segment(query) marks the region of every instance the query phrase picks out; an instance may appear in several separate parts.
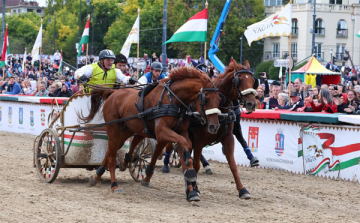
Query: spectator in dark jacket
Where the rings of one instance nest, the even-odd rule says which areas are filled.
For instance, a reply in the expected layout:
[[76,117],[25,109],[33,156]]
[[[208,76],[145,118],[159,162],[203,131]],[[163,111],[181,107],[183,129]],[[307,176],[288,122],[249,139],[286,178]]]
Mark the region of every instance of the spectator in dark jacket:
[[63,83],[65,84],[62,84],[62,86],[61,91],[55,96],[58,97],[71,97],[73,93],[71,92],[73,91],[69,90],[67,84]]

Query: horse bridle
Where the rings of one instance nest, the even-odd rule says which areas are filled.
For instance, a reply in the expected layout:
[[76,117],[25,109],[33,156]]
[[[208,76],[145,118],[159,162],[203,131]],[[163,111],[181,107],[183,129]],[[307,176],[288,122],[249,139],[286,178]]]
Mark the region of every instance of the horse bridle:
[[257,97],[257,93],[255,89],[251,88],[246,89],[240,92],[239,90],[240,80],[238,76],[242,74],[250,74],[252,78],[253,78],[255,82],[256,80],[253,76],[253,74],[250,70],[244,69],[240,70],[237,70],[234,74],[234,78],[232,82],[233,87],[237,93],[238,96],[241,102],[243,100],[242,95],[244,96],[248,94],[253,93],[255,97],[256,95]]
[[219,90],[214,84],[211,80],[212,85],[213,83],[213,88],[201,88],[200,91],[197,96],[194,103],[195,103],[195,106],[200,97],[200,104],[201,112],[200,119],[200,123],[203,125],[207,123],[207,119],[206,117],[207,115],[216,114],[220,115],[221,113],[221,112],[218,108],[214,108],[206,110],[205,111],[204,107],[207,101],[206,96],[206,92],[218,92]]

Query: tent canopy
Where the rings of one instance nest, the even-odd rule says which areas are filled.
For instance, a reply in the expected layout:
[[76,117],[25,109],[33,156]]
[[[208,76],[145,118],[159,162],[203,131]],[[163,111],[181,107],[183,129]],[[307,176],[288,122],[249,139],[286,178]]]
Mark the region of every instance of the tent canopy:
[[322,66],[317,59],[313,55],[310,60],[309,62],[299,69],[294,71],[292,71],[292,73],[297,74],[308,74],[327,75],[340,75],[340,73],[331,71]]

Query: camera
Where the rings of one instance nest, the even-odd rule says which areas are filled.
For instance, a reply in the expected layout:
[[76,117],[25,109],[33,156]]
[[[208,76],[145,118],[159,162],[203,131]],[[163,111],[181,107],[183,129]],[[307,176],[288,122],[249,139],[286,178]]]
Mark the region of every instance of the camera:
[[264,72],[260,72],[259,71],[258,76],[262,77],[266,74]]

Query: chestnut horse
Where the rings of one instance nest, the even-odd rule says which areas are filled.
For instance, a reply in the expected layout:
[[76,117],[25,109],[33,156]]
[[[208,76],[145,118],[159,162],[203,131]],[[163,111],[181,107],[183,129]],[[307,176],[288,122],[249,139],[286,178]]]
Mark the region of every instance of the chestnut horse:
[[[115,179],[116,159],[117,152],[123,145],[126,139],[136,134],[134,141],[137,137],[149,137],[149,134],[144,133],[146,123],[151,133],[150,135],[155,135],[157,142],[155,155],[165,147],[167,143],[176,142],[185,152],[187,160],[186,161],[187,170],[184,175],[187,178],[191,179],[196,176],[189,150],[191,143],[188,134],[189,119],[179,115],[175,116],[164,116],[153,118],[149,118],[143,122],[140,118],[127,119],[126,121],[112,123],[106,126],[108,138],[108,149],[101,165],[94,176],[90,177],[90,185],[94,185],[98,182],[108,166],[111,177],[111,188],[113,192],[122,190],[118,186]],[[143,101],[143,106],[144,110],[156,107],[160,105],[168,105],[175,104],[177,107],[176,111],[185,110],[192,103],[196,100],[196,109],[202,115],[202,119],[207,121],[207,131],[212,134],[216,134],[219,127],[218,116],[221,112],[218,108],[221,99],[213,83],[209,78],[193,68],[181,68],[171,72],[168,78],[161,80],[157,86],[146,95]],[[78,117],[86,123],[90,122],[94,117],[103,103],[103,114],[105,122],[108,122],[125,118],[139,115],[138,106],[140,102],[138,95],[139,91],[131,88],[127,88],[118,90],[108,89],[99,89],[91,91],[91,105],[90,114],[86,117]],[[147,166],[146,171],[146,175],[152,175],[154,166]]]
[[[232,100],[237,99],[243,101],[248,112],[255,111],[256,103],[255,95],[257,94],[254,88],[256,81],[251,72],[249,63],[246,59],[244,66],[235,62],[231,63],[224,73],[216,77],[215,82],[215,86],[219,88],[219,92],[224,95],[226,99],[220,109],[223,113],[228,113],[230,110]],[[194,127],[190,125],[189,131],[193,138],[192,143],[192,147],[194,150],[194,162],[196,173],[200,170],[200,160],[202,148],[215,142],[221,142],[224,148],[224,153],[226,157],[235,180],[236,186],[239,193],[239,197],[245,199],[249,199],[250,195],[241,182],[239,177],[234,155],[234,138],[232,132],[234,119],[226,124],[221,124],[220,128],[217,134],[210,134],[206,132],[206,126],[202,125]],[[136,145],[143,138],[137,137],[139,138],[131,143],[129,154],[131,154]],[[186,182],[188,187],[190,185],[199,193],[195,180],[194,182]],[[172,149],[172,144],[167,144],[166,149],[167,153],[171,153]],[[151,177],[147,175],[144,181],[149,182]],[[181,149],[179,149],[180,160],[183,160]],[[154,154],[151,161],[156,160],[158,156]],[[186,170],[186,167],[182,161],[182,171]],[[200,200],[199,194],[198,195],[198,200]]]

